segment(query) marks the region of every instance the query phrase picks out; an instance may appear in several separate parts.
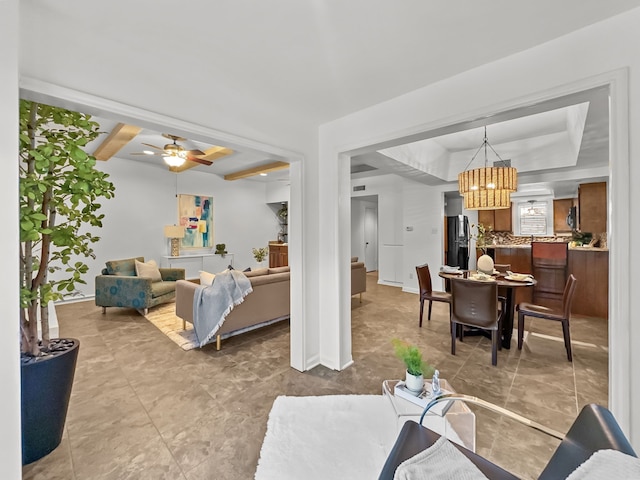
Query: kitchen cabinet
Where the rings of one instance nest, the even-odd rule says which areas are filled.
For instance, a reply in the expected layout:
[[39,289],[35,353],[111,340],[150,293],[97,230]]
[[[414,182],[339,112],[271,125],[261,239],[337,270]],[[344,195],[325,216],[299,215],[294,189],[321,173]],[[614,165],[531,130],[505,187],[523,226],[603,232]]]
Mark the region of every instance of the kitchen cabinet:
[[487,227],[491,226],[493,231],[500,232],[512,232],[512,206],[508,207],[510,208],[493,210],[482,210],[478,211],[478,222]]
[[284,266],[288,266],[288,244],[269,244],[269,267],[272,268],[280,267]]
[[573,199],[559,199],[553,201],[554,233],[564,233],[571,232],[571,229],[567,223],[567,218],[573,205]]
[[606,182],[598,182],[594,183],[581,184],[578,190],[579,212],[579,226],[581,232],[590,232],[594,234],[603,233],[607,231],[607,187]]

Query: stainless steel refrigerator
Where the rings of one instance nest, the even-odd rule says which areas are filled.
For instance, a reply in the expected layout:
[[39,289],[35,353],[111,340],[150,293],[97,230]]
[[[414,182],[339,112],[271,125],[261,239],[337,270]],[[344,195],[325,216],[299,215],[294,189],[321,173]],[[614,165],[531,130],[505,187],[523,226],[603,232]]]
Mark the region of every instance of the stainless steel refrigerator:
[[463,215],[447,216],[447,265],[452,266],[457,266],[464,270],[468,269],[469,261],[470,231],[469,226],[468,217]]

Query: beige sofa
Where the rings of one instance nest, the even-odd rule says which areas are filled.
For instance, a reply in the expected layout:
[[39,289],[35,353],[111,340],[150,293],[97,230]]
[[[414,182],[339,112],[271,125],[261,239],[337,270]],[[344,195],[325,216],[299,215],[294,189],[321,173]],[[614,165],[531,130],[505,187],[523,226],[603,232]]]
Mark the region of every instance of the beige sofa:
[[360,304],[362,301],[362,293],[366,291],[366,271],[364,262],[358,262],[358,257],[351,257],[351,296],[359,294]]
[[[290,315],[290,274],[288,267],[264,268],[245,273],[252,285],[253,292],[246,296],[243,302],[235,307],[228,315],[225,321],[216,334],[216,341],[217,349],[220,349],[221,339],[226,338],[283,320],[288,319]],[[199,284],[189,281],[181,280],[176,283],[176,315],[183,319],[183,327],[186,327],[186,322],[193,323],[193,305],[194,293]]]

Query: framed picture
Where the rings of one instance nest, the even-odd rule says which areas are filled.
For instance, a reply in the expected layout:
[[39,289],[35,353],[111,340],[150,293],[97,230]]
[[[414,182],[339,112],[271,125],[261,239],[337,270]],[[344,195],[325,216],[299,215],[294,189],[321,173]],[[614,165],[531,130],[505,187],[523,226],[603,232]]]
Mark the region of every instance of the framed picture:
[[180,249],[201,248],[211,248],[214,246],[213,223],[213,197],[200,195],[178,194],[178,217],[179,225],[185,227],[185,235],[181,240]]

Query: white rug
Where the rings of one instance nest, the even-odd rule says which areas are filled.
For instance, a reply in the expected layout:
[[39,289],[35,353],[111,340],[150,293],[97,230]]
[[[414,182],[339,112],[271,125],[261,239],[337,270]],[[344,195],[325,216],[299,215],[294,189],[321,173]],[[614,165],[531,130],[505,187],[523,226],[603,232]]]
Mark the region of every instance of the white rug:
[[175,303],[169,303],[150,308],[145,318],[184,350],[190,350],[198,347],[195,332],[193,329],[193,325],[187,322],[186,326],[186,330],[182,330],[183,324],[182,319],[176,316],[175,311]]
[[254,480],[327,480],[331,479],[352,480],[377,479],[387,456],[395,441],[398,429],[396,419],[388,400],[381,395],[337,395],[333,396],[301,397],[279,396],[274,402],[267,424],[267,432],[263,443]]

